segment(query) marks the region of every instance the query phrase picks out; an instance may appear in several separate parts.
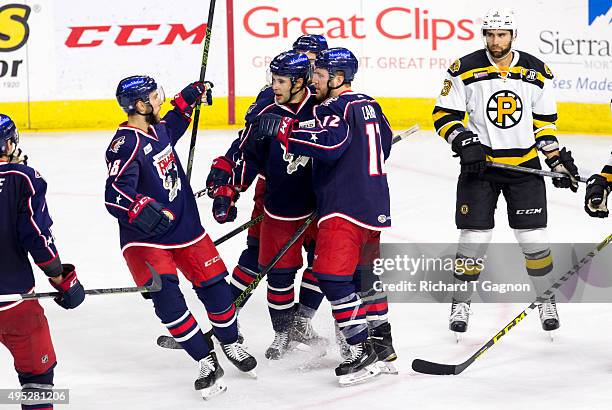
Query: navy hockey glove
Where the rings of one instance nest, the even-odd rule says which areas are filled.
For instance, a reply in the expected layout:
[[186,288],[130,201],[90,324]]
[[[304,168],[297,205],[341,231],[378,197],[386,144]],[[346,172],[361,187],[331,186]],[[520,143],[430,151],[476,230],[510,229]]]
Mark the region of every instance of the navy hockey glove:
[[486,168],[486,154],[478,136],[470,131],[465,130],[457,135],[452,142],[451,146],[453,151],[460,156],[461,171],[469,173],[477,173],[481,174]]
[[258,133],[257,134],[261,139],[266,138],[274,138],[287,147],[287,140],[298,123],[298,120],[293,118],[281,116],[276,114],[269,113],[265,113],[260,116]]
[[225,156],[221,156],[214,159],[209,173],[206,182],[207,193],[210,198],[214,198],[214,191],[215,189],[230,183],[232,176],[232,170],[235,165],[236,164]]
[[156,235],[160,235],[166,232],[171,227],[173,218],[170,212],[164,209],[161,204],[149,197],[143,196],[139,194],[130,207],[128,212],[129,222],[147,234]]
[[195,82],[190,84],[174,97],[171,103],[174,106],[188,119],[190,119],[193,111],[193,107],[198,100],[206,93],[206,96],[204,102],[207,105],[212,105],[212,88],[215,86],[210,82],[206,81],[204,82]]
[[553,178],[553,185],[558,188],[570,188],[573,192],[577,192],[578,188],[579,173],[577,168],[574,163],[574,160],[571,154],[571,151],[567,151],[566,148],[562,148],[559,152],[559,154],[549,158],[545,159],[546,164],[550,167],[552,171],[567,174],[569,177],[557,178]]
[[607,206],[607,199],[610,189],[607,179],[601,175],[595,174],[590,177],[587,181],[585,200],[585,204],[584,208],[588,215],[592,217],[604,218],[609,216],[609,212]]
[[62,266],[63,270],[62,275],[57,277],[63,279],[58,284],[51,279],[49,281],[51,285],[60,292],[60,296],[56,297],[54,300],[58,305],[65,309],[72,309],[77,307],[84,301],[85,295],[85,290],[77,278],[74,265],[68,264],[63,264]]
[[213,213],[214,219],[219,223],[231,222],[235,220],[237,216],[237,209],[235,206],[235,202],[239,197],[238,193],[229,184],[218,188],[214,190]]

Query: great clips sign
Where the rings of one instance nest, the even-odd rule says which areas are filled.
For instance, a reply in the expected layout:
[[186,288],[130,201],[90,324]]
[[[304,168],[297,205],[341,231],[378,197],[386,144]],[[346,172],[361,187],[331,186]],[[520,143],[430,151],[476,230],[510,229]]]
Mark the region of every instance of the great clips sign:
[[[387,40],[424,42],[429,44],[431,50],[437,50],[441,43],[451,40],[466,41],[474,39],[477,31],[477,23],[473,20],[453,13],[454,17],[443,16],[424,7],[409,7],[410,2],[397,2],[406,6],[398,6],[383,7],[371,13],[361,14],[359,10],[351,10],[350,6],[343,9],[343,13],[324,17],[317,15],[309,15],[310,11],[319,8],[307,7],[285,9],[272,5],[257,5],[246,10],[242,19],[242,27],[250,36],[261,39],[277,38],[292,39],[298,34],[317,33],[323,34],[330,39],[347,39],[360,40],[376,37]],[[368,8],[384,5],[389,2],[368,2]]]

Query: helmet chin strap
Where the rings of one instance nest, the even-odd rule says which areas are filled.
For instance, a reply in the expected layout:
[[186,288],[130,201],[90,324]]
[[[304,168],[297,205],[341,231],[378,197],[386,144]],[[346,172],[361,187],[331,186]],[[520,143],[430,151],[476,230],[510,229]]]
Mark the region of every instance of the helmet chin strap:
[[325,100],[329,98],[332,90],[334,90],[338,89],[343,86],[347,82],[344,82],[339,85],[335,87],[334,88],[331,84],[331,82],[335,77],[335,73],[334,75],[330,75],[330,77],[327,82],[327,85],[328,89],[324,99],[326,99]]
[[306,79],[302,79],[304,80],[302,85],[296,92],[292,92],[292,91],[294,88],[296,83],[296,79],[292,78],[291,79],[291,87],[289,93],[290,94],[289,99],[287,103],[288,104],[292,101],[295,95],[296,95],[304,89],[306,88]]
[[141,116],[144,117],[145,121],[150,125],[156,125],[160,122],[153,113],[153,108],[149,101],[145,103],[150,109],[150,111],[143,113],[136,111],[136,115],[137,114]]

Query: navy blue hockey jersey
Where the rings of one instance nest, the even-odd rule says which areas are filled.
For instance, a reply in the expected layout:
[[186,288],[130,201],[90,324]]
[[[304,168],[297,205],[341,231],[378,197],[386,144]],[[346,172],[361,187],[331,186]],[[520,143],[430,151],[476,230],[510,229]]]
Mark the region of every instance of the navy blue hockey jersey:
[[[130,126],[125,123],[120,126],[106,151],[106,160],[108,171],[105,193],[105,204],[108,211],[119,220],[120,232],[120,243],[123,250],[131,246],[145,246],[161,248],[172,248],[186,246],[199,240],[205,233],[200,221],[199,215],[193,192],[182,167],[174,147],[186,130],[189,122],[175,109],[168,112],[160,123],[150,127],[148,133]],[[128,210],[138,194],[153,198],[172,214],[174,219],[171,228],[161,235],[151,235],[146,233],[129,223]]]
[[315,96],[308,88],[303,101],[298,104],[286,105],[280,105],[275,102],[271,88],[266,88],[260,94],[249,110],[245,118],[246,122],[245,128],[241,133],[239,146],[240,156],[235,162],[233,180],[234,184],[244,189],[249,186],[259,172],[266,180],[266,191],[264,197],[264,204],[265,212],[273,218],[286,220],[301,219],[311,214],[315,209],[316,201],[312,183],[312,162],[309,157],[301,155],[293,155],[287,152],[285,146],[279,142],[266,139],[260,141],[255,138],[258,128],[259,116],[264,113],[273,113],[284,116],[298,119],[300,127],[314,127],[313,107],[318,103]]
[[[29,293],[33,290],[35,281],[33,273],[28,257],[28,252],[36,264],[48,268],[53,265],[57,265],[61,274],[61,264],[50,228],[52,224],[45,197],[47,186],[46,182],[37,171],[25,165],[4,162],[0,162],[0,290],[0,294]],[[21,302],[0,303],[0,312],[15,306]]]
[[336,216],[341,217],[361,226],[374,230],[378,230],[391,226],[390,199],[385,168],[385,161],[389,156],[393,137],[391,128],[378,103],[372,98],[363,94],[347,91],[337,97],[328,99],[315,108],[316,128],[295,130],[288,140],[289,152],[296,155],[305,155],[313,158],[313,181],[317,198],[317,205],[320,221]]

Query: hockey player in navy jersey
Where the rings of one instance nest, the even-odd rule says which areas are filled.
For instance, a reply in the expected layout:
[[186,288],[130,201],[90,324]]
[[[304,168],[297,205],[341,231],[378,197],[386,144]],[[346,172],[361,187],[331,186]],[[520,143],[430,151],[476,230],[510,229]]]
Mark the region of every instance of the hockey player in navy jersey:
[[163,290],[150,294],[157,315],[175,339],[193,359],[199,362],[200,373],[195,385],[205,399],[226,390],[221,378],[223,373],[216,356],[189,310],[178,285],[177,267],[187,277],[206,309],[216,337],[220,342],[226,357],[242,371],[249,372],[256,366],[256,361],[238,342],[235,308],[230,288],[224,278],[227,274],[226,268],[214,245],[201,224],[193,192],[186,177],[174,147],[189,125],[193,107],[206,91],[206,84],[199,82],[190,84],[172,99],[173,108],[160,120],[160,109],[164,99],[163,89],[157,86],[155,80],[147,76],[131,76],[120,81],[116,94],[118,102],[128,116],[128,120],[120,125],[106,151],[107,173],[105,204],[109,212],[118,219],[122,252],[135,282],[140,286],[150,282],[151,278],[146,262],[150,263],[161,275]]
[[[314,109],[316,126],[308,129],[296,127],[297,120],[277,113],[267,113],[261,116],[259,133],[282,143],[289,154],[313,157],[313,179],[319,215],[318,230],[313,271],[319,282],[319,286],[331,304],[333,316],[350,346],[349,356],[335,369],[341,385],[350,385],[364,381],[380,373],[377,361],[394,360],[396,356],[391,343],[390,325],[386,320],[386,298],[384,305],[384,316],[369,331],[366,316],[368,311],[359,294],[361,277],[371,271],[373,259],[379,253],[380,231],[391,226],[389,193],[385,169],[385,160],[391,152],[392,131],[378,103],[369,96],[351,91],[350,87],[358,68],[358,63],[353,53],[344,48],[333,48],[320,52],[316,59],[313,81],[319,99],[324,101]],[[378,309],[382,303],[371,307]]]
[[[311,321],[322,300],[323,296],[312,273],[312,259],[314,255],[314,241],[309,241],[305,244],[308,266],[302,276],[299,293],[299,302],[295,307],[295,314],[294,321],[289,334],[289,340],[310,345],[319,345],[324,344],[324,339],[317,334],[312,326]],[[241,254],[237,265],[233,271],[230,283],[235,297],[239,296],[242,291],[252,283],[259,270],[258,262],[260,230],[261,224],[257,224],[248,230],[247,241],[247,247]],[[240,165],[241,155],[239,148],[242,131],[225,155],[217,158],[213,162],[206,183],[211,199],[216,188],[226,185],[234,185],[233,169],[237,161]],[[328,48],[326,38],[321,35],[307,34],[299,37],[293,44],[293,50],[306,55],[312,64],[318,52]],[[266,188],[264,175],[259,174],[255,187],[254,200],[254,208],[251,215],[251,220],[264,213],[264,195]],[[255,101],[250,108],[249,112],[256,112],[269,105],[274,103],[275,96],[271,86],[267,86],[258,95]],[[218,222],[224,223],[234,221],[235,215],[222,215]]]
[[[229,216],[233,219],[237,213],[234,203],[237,198],[237,190],[245,190],[259,173],[265,175],[264,218],[261,226],[258,262],[259,268],[266,266],[285,244],[309,215],[315,211],[315,197],[312,185],[312,171],[309,157],[291,155],[286,152],[285,147],[277,142],[260,138],[258,123],[263,113],[277,113],[286,115],[305,127],[314,125],[313,109],[318,100],[308,87],[311,69],[306,55],[293,51],[288,51],[276,56],[270,64],[274,100],[265,105],[260,102],[252,106],[246,118],[246,127],[242,133],[239,147],[240,157],[233,169],[233,184],[216,188],[214,194],[213,215],[221,223]],[[289,334],[294,318],[294,282],[297,271],[302,265],[301,245],[314,240],[314,227],[293,245],[268,274],[268,290],[267,295],[269,310],[276,338],[266,352],[266,358],[279,360],[289,348]],[[317,292],[316,308],[320,303],[323,295]],[[304,281],[315,280],[305,274]]]
[[588,215],[592,217],[605,218],[609,216],[609,212],[607,203],[608,197],[612,188],[612,152],[607,164],[603,168],[600,174],[594,174],[588,179],[585,197],[585,204],[584,208]]
[[[0,294],[33,293],[35,279],[28,257],[28,253],[49,279],[50,284],[59,291],[61,296],[54,299],[57,304],[66,309],[75,308],[83,302],[85,295],[84,289],[77,278],[74,266],[62,263],[50,229],[52,223],[45,197],[47,185],[41,174],[26,164],[18,147],[19,135],[14,122],[7,116],[0,113],[0,235],[2,242],[0,249]],[[50,391],[53,387],[54,369],[57,363],[47,320],[37,299],[17,302],[0,302],[0,342],[7,347],[14,359],[14,365],[24,392],[31,392],[35,395]],[[34,405],[22,404],[22,409],[52,409],[53,405],[48,402]]]

